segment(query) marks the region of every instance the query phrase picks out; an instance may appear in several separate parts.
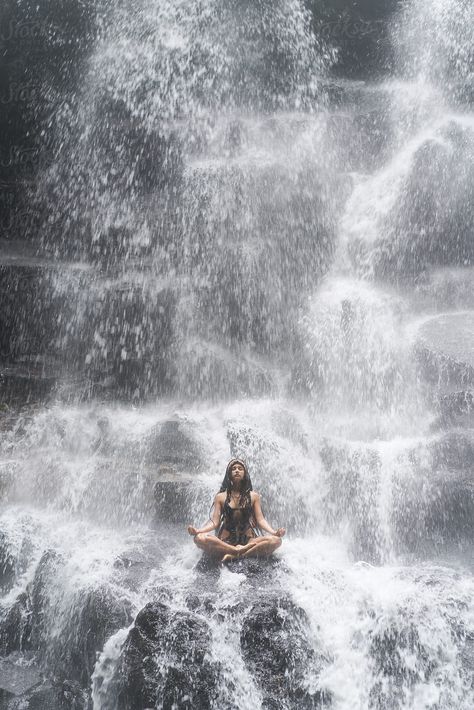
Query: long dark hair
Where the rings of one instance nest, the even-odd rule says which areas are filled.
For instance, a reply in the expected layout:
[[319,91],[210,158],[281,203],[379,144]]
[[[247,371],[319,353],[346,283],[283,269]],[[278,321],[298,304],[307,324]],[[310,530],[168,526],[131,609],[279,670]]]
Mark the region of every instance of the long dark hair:
[[241,483],[239,505],[242,506],[250,502],[250,493],[252,490],[252,482],[246,464],[241,459],[235,458],[228,463],[223,481],[220,488],[220,492],[226,491],[228,499],[230,497],[232,486],[231,472],[234,465],[239,463],[244,469],[244,477]]
[[[230,499],[232,487],[231,471],[233,466],[238,462],[244,469],[244,477],[241,483],[241,488],[239,502],[239,507],[244,507],[251,506],[251,498],[252,484],[247,465],[240,459],[234,458],[228,463],[223,481],[222,482],[219,492],[227,492],[227,498]],[[256,535],[260,535],[261,533],[252,516],[250,524]],[[222,512],[217,532],[218,536],[224,523],[224,511]],[[214,507],[214,503],[213,502],[210,512],[210,518]]]

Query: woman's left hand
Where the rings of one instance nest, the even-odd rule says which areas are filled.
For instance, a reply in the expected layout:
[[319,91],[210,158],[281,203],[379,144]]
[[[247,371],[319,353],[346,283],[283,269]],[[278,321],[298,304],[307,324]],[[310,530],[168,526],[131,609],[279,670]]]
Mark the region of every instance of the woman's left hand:
[[275,533],[276,536],[278,537],[282,537],[285,535],[286,531],[286,529],[284,528],[279,528]]

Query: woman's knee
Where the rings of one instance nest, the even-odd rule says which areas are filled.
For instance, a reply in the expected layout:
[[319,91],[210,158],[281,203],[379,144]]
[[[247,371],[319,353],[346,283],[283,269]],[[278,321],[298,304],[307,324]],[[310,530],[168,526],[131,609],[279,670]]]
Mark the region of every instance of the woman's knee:
[[276,549],[280,547],[282,543],[282,541],[280,537],[278,536],[273,536],[272,535],[273,539],[272,541],[274,545],[274,549]]
[[200,533],[194,536],[194,542],[198,547],[202,548],[206,546],[207,539],[207,535],[204,533]]

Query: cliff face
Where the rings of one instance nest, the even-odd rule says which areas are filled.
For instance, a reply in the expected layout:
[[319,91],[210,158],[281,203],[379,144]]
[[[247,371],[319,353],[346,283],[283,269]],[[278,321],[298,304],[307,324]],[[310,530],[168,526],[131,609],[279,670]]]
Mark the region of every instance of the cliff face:
[[[40,135],[45,122],[50,119],[57,106],[73,93],[92,44],[107,16],[106,4],[101,2],[70,0],[63,2],[52,0],[18,3],[13,0],[6,0],[2,5],[0,20],[0,42],[1,58],[0,91],[0,238],[9,240],[25,236],[25,183],[35,179],[39,166],[51,159],[48,135]],[[388,20],[397,7],[397,0],[386,0],[382,3],[375,0],[341,0],[333,2],[314,0],[307,5],[313,15],[314,31],[338,49],[338,58],[333,70],[336,76],[363,78],[383,73],[390,64],[390,50],[388,36]]]

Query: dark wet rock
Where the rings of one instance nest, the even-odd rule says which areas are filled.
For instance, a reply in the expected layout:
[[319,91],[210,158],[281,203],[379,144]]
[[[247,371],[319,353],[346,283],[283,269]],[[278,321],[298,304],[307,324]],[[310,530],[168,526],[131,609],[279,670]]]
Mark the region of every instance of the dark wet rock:
[[474,383],[474,311],[469,311],[462,313],[445,314],[433,317],[420,328],[418,335],[417,351],[425,376],[440,388],[452,385],[468,386]]
[[[5,710],[89,710],[90,704],[87,692],[81,689],[79,685],[70,681],[66,681],[62,683],[51,682],[47,680],[43,681],[30,690],[17,696],[13,696]],[[0,710],[4,709],[0,702]]]
[[191,479],[173,475],[169,476],[160,475],[160,479],[155,484],[154,489],[155,511],[155,522],[160,523],[164,522],[177,523],[185,523],[195,519],[204,513],[210,506],[212,502],[212,495],[205,486]]
[[244,619],[240,639],[244,661],[264,693],[264,708],[317,708],[328,707],[330,703],[330,695],[322,689],[310,692],[307,683],[309,673],[313,677],[319,674],[328,662],[328,658],[320,649],[314,650],[309,635],[309,620],[304,610],[295,605],[288,597],[271,596],[259,600],[254,604]]
[[372,636],[369,651],[374,675],[377,679],[370,691],[369,700],[369,707],[373,710],[385,710],[389,707],[398,708],[404,707],[411,688],[418,682],[428,682],[436,668],[436,664],[430,656],[429,651],[422,643],[415,625],[409,622],[401,624],[390,620],[385,625],[378,629]]
[[147,394],[167,391],[173,369],[170,359],[170,353],[176,295],[175,291],[166,285],[156,288],[156,280],[143,276],[138,285],[133,281],[122,283],[104,281],[96,276],[90,284],[85,278],[70,291],[69,300],[73,303],[79,303],[84,312],[82,319],[76,318],[64,334],[67,349],[76,368],[84,370],[89,380],[98,392],[102,386],[104,391],[141,402]]
[[45,651],[50,664],[58,676],[77,682],[83,687],[88,687],[91,675],[97,659],[97,653],[101,651],[107,639],[121,628],[128,626],[131,620],[130,609],[128,604],[116,598],[110,589],[103,587],[92,590],[85,590],[75,599],[75,608],[62,635],[60,644],[54,644]]
[[247,558],[238,559],[228,563],[227,568],[231,573],[241,573],[245,574],[249,583],[262,584],[269,584],[273,587],[278,586],[278,575],[289,570],[277,553],[268,557],[256,558],[251,557]]
[[186,612],[174,612],[162,602],[148,603],[139,613],[124,645],[114,681],[117,698],[117,710],[143,710],[160,704],[167,710],[176,707],[189,710],[210,707],[217,692],[218,669],[207,658],[211,637],[209,627],[203,619]]
[[33,688],[41,683],[42,677],[39,668],[31,663],[24,663],[24,659],[17,655],[13,655],[6,658],[0,658],[0,708],[12,708],[7,702],[14,698],[22,696]]
[[5,592],[13,585],[16,573],[16,561],[11,549],[10,543],[5,533],[0,532],[0,589]]
[[0,262],[0,301],[1,305],[0,326],[0,356],[4,361],[15,362],[23,356],[41,355],[51,347],[53,338],[52,328],[58,313],[58,303],[54,296],[52,285],[49,277],[53,264],[38,264],[29,260],[4,263]]
[[30,644],[33,649],[44,649],[46,643],[46,639],[48,628],[47,615],[50,605],[49,590],[59,568],[63,565],[63,561],[60,555],[55,551],[50,549],[43,554],[36,569],[34,579],[32,584],[30,597],[31,611],[31,627]]
[[31,615],[30,600],[28,594],[24,592],[19,595],[14,603],[0,621],[0,653],[3,655],[8,655],[16,651],[22,651],[29,648],[29,641],[31,633]]
[[4,401],[10,403],[21,403],[40,402],[46,400],[51,394],[57,382],[57,374],[52,373],[52,363],[45,364],[44,359],[35,356],[31,358],[25,357],[19,362],[0,365],[0,378],[1,396]]
[[467,634],[461,649],[461,654],[460,654],[463,672],[468,682],[474,689],[474,632]]
[[169,420],[156,427],[150,436],[150,442],[146,458],[147,463],[155,465],[168,466],[176,472],[187,472],[198,471],[204,466],[203,455],[187,425],[179,420]]

